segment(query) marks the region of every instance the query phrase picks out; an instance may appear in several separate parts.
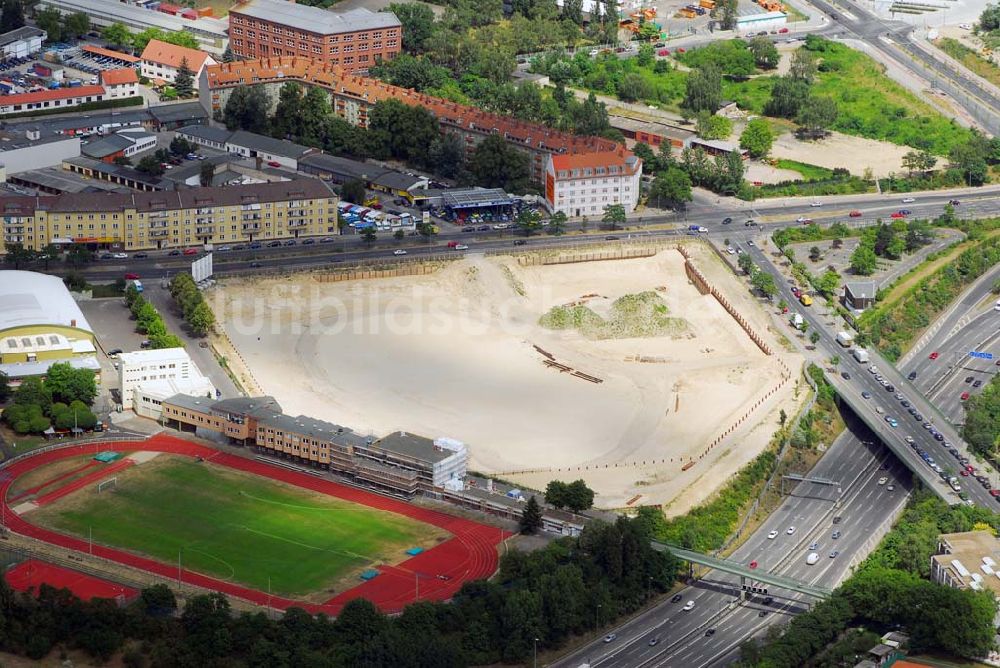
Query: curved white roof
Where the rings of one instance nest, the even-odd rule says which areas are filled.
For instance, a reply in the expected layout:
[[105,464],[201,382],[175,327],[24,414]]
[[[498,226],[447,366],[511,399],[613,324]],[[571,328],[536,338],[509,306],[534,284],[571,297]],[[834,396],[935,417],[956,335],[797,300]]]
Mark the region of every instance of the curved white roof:
[[0,275],[0,331],[16,327],[39,325],[56,325],[78,328],[93,333],[92,329],[79,307],[60,278],[36,272],[9,270],[1,270]]

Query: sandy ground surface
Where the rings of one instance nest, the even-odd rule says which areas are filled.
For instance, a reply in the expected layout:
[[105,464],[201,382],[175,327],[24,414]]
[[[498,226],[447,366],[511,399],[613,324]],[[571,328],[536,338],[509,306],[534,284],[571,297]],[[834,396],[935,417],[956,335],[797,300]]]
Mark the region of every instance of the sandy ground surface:
[[[310,275],[274,280],[224,282],[212,293],[214,310],[266,393],[274,395],[288,413],[309,415],[380,435],[399,428],[432,437],[449,436],[469,443],[472,469],[497,474],[541,490],[550,479],[586,479],[597,490],[600,507],[621,507],[638,494],[642,503],[666,502],[685,492],[685,507],[706,496],[765,445],[776,427],[778,406],[790,398],[794,382],[789,382],[703,460],[697,459],[707,446],[781,381],[782,369],[777,357],[764,355],[712,296],[702,295],[687,281],[680,253],[669,249],[649,258],[520,268],[513,258],[488,259],[474,254],[431,275],[321,284]],[[655,290],[673,317],[685,321],[681,333],[647,338],[588,339],[577,330],[546,330],[537,321],[553,307],[581,301],[598,314],[606,317],[615,298]],[[733,298],[739,303],[745,291],[709,250],[699,246],[703,271],[740,293]],[[604,380],[597,384],[547,367],[537,345],[562,364]],[[766,332],[766,317],[747,295],[746,308]],[[698,464],[684,473],[679,466],[691,457]],[[789,356],[786,367],[797,370],[800,364]],[[650,363],[627,361],[638,356],[656,360]]]
[[746,172],[745,177],[749,182],[774,183],[779,183],[784,181],[797,180],[801,180],[802,176],[798,171],[787,169],[781,169],[754,160],[746,161]]
[[911,148],[889,143],[832,132],[828,137],[815,141],[801,141],[795,138],[793,134],[787,133],[777,137],[772,148],[771,155],[776,158],[785,158],[829,168],[848,167],[852,173],[861,176],[866,168],[870,168],[875,176],[884,176],[892,172],[902,172],[901,159]]

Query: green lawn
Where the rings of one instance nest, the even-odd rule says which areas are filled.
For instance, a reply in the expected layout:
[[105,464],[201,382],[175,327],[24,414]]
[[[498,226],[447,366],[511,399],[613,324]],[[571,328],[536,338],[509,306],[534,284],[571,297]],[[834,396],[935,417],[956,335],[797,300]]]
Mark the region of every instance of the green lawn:
[[804,180],[819,180],[833,178],[834,175],[833,170],[820,166],[788,159],[778,159],[775,166],[780,169],[786,169],[799,172]]
[[404,550],[417,545],[429,547],[448,534],[438,529],[395,514],[382,512],[258,477],[202,463],[164,456],[119,473],[117,491],[98,494],[92,485],[31,513],[31,522],[84,537],[92,527],[93,541],[142,553],[169,563],[176,563],[180,552],[183,567],[266,591],[269,577],[271,592],[297,597],[328,588],[340,578],[383,561],[398,562],[404,558]]

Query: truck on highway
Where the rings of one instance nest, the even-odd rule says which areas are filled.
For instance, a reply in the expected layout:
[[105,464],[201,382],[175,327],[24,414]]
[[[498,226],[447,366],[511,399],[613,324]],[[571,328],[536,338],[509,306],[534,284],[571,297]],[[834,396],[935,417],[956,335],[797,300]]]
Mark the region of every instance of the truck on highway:
[[856,360],[861,364],[865,364],[869,362],[869,356],[868,351],[860,347],[856,347],[851,350],[851,353]]
[[843,331],[837,332],[836,339],[838,344],[845,348],[850,348],[854,340],[854,336],[849,332]]

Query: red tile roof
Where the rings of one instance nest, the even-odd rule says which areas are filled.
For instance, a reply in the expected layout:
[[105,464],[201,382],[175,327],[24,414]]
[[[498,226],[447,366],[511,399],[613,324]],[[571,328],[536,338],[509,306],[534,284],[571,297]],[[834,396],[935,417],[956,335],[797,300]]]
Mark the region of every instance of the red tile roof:
[[92,54],[106,56],[119,59],[124,62],[135,63],[139,62],[140,58],[127,54],[91,45],[83,45],[82,50]]
[[121,69],[109,70],[101,72],[101,82],[105,85],[116,85],[132,83],[138,83],[138,76],[135,70],[131,68],[123,68]]
[[[553,166],[556,171],[565,170],[618,166],[625,170],[634,156],[633,154],[622,147],[615,151],[594,152],[586,153],[553,155]],[[636,164],[634,158],[631,163]]]
[[143,52],[141,57],[143,61],[161,64],[174,68],[179,68],[183,60],[186,59],[188,66],[194,73],[198,73],[201,69],[209,55],[203,51],[179,46],[156,40],[150,40]]
[[0,97],[0,106],[6,107],[16,105],[91,96],[104,95],[106,90],[100,85],[88,85],[71,88],[64,88],[19,94],[8,95]]
[[464,130],[477,130],[483,133],[498,132],[511,142],[553,153],[582,153],[618,151],[621,144],[605,138],[575,135],[427,95],[412,90],[390,85],[375,79],[353,75],[338,66],[313,59],[298,57],[283,57],[266,59],[237,61],[208,66],[206,73],[210,89],[227,88],[271,81],[296,80],[331,90],[339,97],[351,97],[371,106],[379,100],[396,99],[408,104],[426,108],[444,124],[458,127]]

